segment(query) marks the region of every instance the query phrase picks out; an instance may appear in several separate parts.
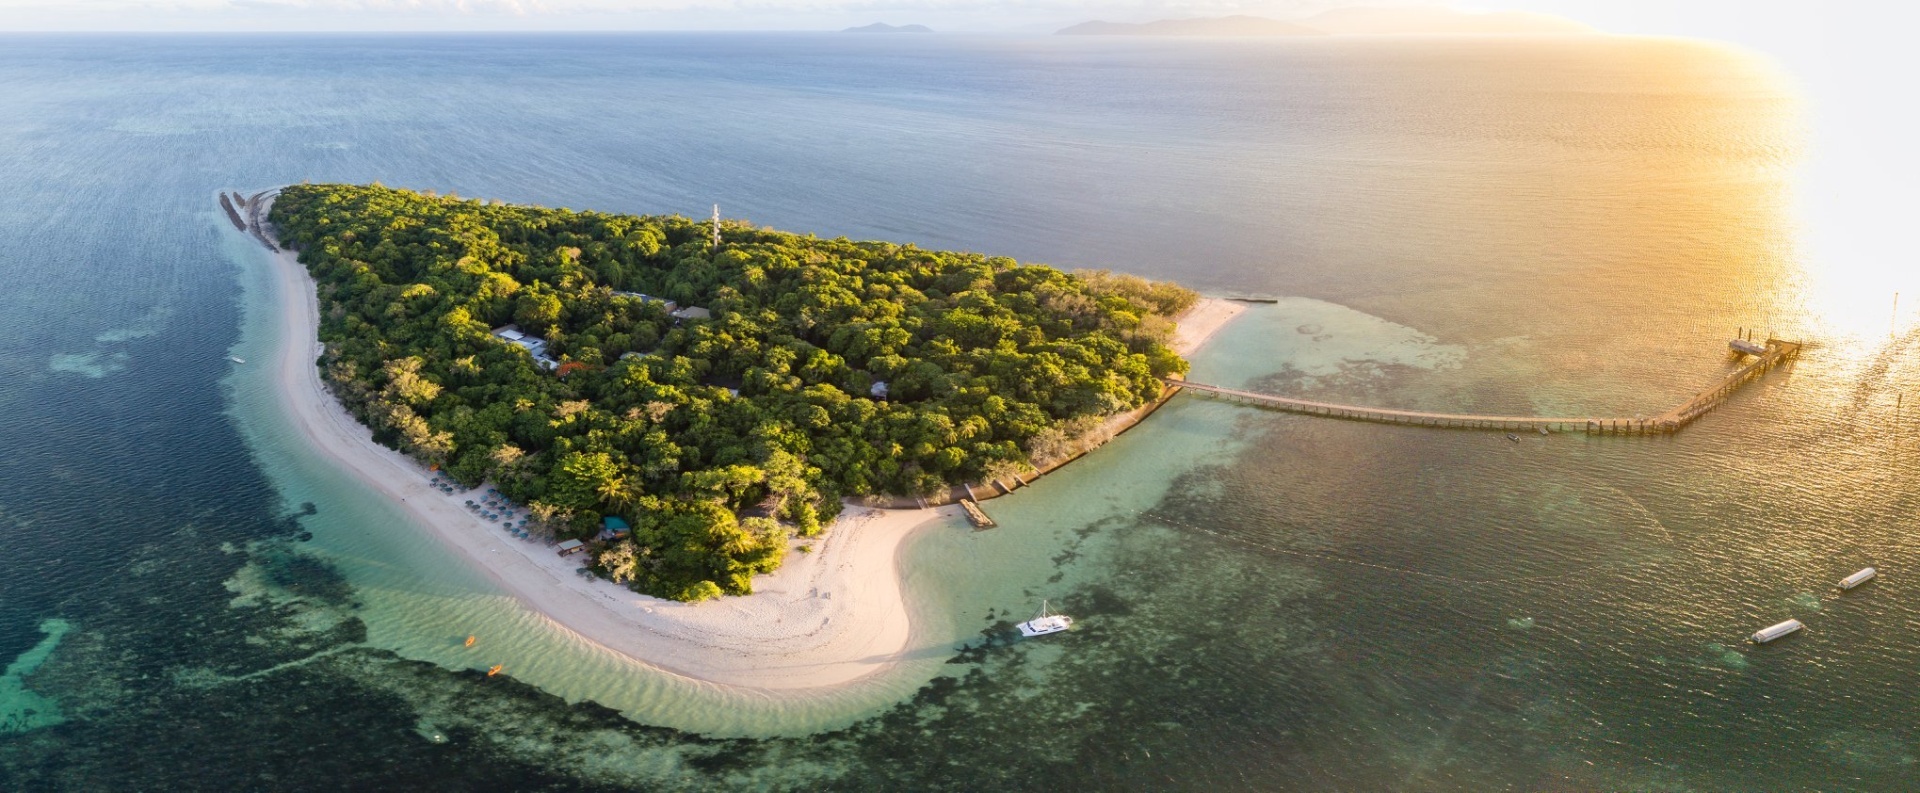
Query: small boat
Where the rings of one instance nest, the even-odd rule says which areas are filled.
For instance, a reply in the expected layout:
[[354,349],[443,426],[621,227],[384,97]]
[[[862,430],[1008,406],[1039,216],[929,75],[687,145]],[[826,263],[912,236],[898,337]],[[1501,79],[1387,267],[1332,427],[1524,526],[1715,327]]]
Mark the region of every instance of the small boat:
[[1506,439],[1513,442],[1517,443],[1521,440],[1518,435],[1511,433],[1506,434]]
[[1750,637],[1755,644],[1764,644],[1801,630],[1805,626],[1796,619],[1790,619],[1759,630]]
[[229,356],[228,360],[234,363],[239,364],[244,364],[247,362],[245,360],[239,357],[235,356]]
[[1838,585],[1841,590],[1849,590],[1875,578],[1878,571],[1873,567],[1867,567],[1841,580]]
[[505,665],[495,665],[488,670],[487,675],[489,677],[498,675],[503,669]]
[[1550,434],[1549,430],[1545,427],[1538,427],[1537,429],[1540,435],[1545,436],[1549,436]]
[[1766,354],[1767,348],[1763,345],[1742,339],[1736,339],[1729,342],[1729,347],[1734,351],[1738,353],[1758,356]]
[[476,636],[470,634],[465,641],[464,646],[471,647],[475,644],[476,640]]
[[1019,624],[1018,628],[1024,636],[1031,637],[1049,634],[1068,630],[1073,624],[1072,618],[1063,614],[1055,614],[1050,612],[1047,601],[1043,601],[1043,605],[1038,615],[1033,619]]

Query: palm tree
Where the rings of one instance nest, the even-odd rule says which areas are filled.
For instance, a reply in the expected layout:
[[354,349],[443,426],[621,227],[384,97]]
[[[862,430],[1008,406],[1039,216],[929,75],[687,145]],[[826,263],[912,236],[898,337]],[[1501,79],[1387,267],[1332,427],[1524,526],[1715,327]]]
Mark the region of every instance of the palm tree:
[[642,494],[640,487],[625,476],[615,476],[601,483],[596,489],[596,496],[611,506],[618,507],[632,506]]

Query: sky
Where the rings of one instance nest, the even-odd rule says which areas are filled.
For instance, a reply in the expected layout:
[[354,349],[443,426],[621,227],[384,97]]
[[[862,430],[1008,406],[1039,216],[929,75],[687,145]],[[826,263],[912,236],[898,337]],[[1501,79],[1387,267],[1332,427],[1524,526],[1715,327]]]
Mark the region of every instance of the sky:
[[1789,30],[1814,20],[1855,18],[1881,13],[1835,13],[1846,3],[1708,0],[1500,0],[1464,5],[1443,0],[0,0],[0,30],[602,30],[831,29],[877,21],[929,24],[943,31],[998,32],[1042,32],[1084,20],[1145,21],[1158,18],[1247,14],[1293,19],[1345,5],[1451,5],[1471,10],[1522,10],[1562,15],[1616,33],[1724,37],[1715,31],[1761,31],[1783,20],[1796,20]]

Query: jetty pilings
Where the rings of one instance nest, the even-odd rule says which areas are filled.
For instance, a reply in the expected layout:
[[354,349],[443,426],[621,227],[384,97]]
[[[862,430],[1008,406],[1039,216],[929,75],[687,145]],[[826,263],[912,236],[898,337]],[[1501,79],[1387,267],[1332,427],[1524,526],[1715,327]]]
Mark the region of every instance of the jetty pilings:
[[1169,378],[1168,385],[1200,395],[1275,410],[1337,419],[1434,428],[1503,431],[1580,431],[1591,434],[1650,435],[1675,433],[1716,407],[1743,386],[1800,353],[1801,343],[1769,338],[1765,352],[1676,407],[1652,417],[1562,417],[1459,414],[1348,405],[1293,398]]

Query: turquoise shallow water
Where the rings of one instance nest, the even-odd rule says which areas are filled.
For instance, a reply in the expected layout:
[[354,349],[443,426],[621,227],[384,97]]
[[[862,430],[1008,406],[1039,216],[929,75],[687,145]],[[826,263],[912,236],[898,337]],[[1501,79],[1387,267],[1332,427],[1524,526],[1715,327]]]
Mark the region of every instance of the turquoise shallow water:
[[[0,433],[0,789],[1176,789],[1623,790],[1912,789],[1919,772],[1914,542],[1913,326],[1881,308],[1894,285],[1807,258],[1789,217],[1802,104],[1764,63],[1721,48],[1668,40],[1214,43],[943,37],[907,42],[815,36],[611,37],[10,37],[0,55]],[[728,215],[798,231],[903,240],[1175,278],[1215,293],[1268,295],[1195,359],[1196,380],[1365,404],[1501,413],[1657,413],[1731,368],[1723,342],[1743,325],[1818,341],[1818,346],[1675,438],[1523,437],[1326,422],[1182,397],[1102,451],[991,508],[1001,530],[937,526],[905,549],[910,586],[931,638],[909,675],[859,698],[787,704],[746,701],[661,678],[555,637],[288,439],[254,371],[224,358],[265,359],[263,259],[218,216],[212,192],[308,180],[373,181],[578,208],[697,214],[717,200]],[[488,680],[452,647],[476,623],[497,630],[516,677]],[[1044,597],[1076,616],[1080,628],[1054,642],[1014,642],[1009,627]],[[1787,616],[1808,622],[1805,634],[1759,649],[1742,637]],[[1884,579],[1840,598],[1831,583],[1869,563]]]

